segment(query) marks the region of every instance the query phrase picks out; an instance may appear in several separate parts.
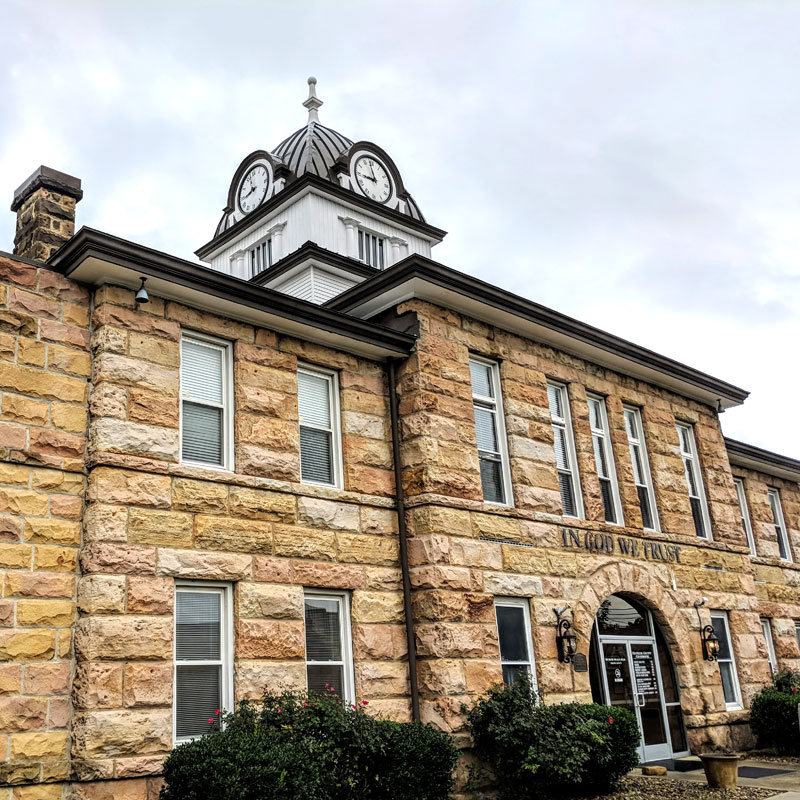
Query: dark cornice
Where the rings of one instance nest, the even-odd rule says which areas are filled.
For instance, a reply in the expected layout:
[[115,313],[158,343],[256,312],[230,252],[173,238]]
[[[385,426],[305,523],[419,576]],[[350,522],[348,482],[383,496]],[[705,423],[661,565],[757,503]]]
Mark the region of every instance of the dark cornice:
[[347,271],[360,278],[370,278],[378,274],[379,270],[354,259],[339,254],[321,247],[312,241],[307,241],[298,249],[278,261],[270,267],[252,278],[249,282],[258,285],[262,285],[273,280],[307,260],[311,259]]
[[745,400],[749,392],[652,351],[473,277],[457,271],[419,255],[412,255],[390,268],[344,292],[326,303],[325,307],[347,313],[367,301],[403,284],[416,279],[458,294],[484,305],[515,316],[574,340],[600,349],[614,356],[666,375],[675,380],[690,384],[717,397],[739,405]]
[[438,240],[444,239],[447,232],[377,203],[313,174],[305,174],[288,185],[250,214],[244,217],[232,226],[194,252],[199,258],[204,259],[219,248],[238,238],[242,231],[246,230],[255,222],[268,216],[290,199],[301,192],[307,187],[312,187],[343,201],[360,207],[369,212],[392,220],[397,224]]
[[410,353],[415,341],[414,337],[307,302],[176,257],[93,229],[84,227],[48,260],[48,266],[68,277],[85,260],[91,258],[129,269],[140,275],[156,278],[228,301],[290,320],[295,323],[363,342],[402,354]]
[[800,480],[800,460],[793,459],[740,441],[731,439],[726,437],[724,441],[729,458],[732,463],[752,469],[778,475],[796,481]]

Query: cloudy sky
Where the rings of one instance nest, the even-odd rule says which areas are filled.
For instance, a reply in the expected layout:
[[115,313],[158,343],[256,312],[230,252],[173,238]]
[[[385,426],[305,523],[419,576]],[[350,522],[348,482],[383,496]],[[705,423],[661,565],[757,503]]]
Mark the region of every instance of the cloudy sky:
[[[745,405],[722,415],[725,434],[800,458],[798,345],[800,341],[800,0],[565,0],[373,2],[119,0],[108,2],[0,0],[0,189],[9,204],[14,190],[41,162],[80,177],[85,187],[77,221],[187,258],[211,237],[238,161],[255,148],[271,149],[305,122],[306,76],[317,75],[322,121],[353,139],[373,140],[392,154],[428,221],[450,232],[433,253],[438,260],[678,359],[752,391]],[[12,249],[14,217],[0,212],[0,249]]]

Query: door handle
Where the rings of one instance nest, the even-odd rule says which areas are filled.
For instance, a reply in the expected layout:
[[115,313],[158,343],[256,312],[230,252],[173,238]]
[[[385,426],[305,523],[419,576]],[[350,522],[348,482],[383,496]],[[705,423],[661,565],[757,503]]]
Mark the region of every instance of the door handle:
[[644,707],[646,703],[644,693],[640,692],[638,693],[637,694],[637,703],[640,708]]

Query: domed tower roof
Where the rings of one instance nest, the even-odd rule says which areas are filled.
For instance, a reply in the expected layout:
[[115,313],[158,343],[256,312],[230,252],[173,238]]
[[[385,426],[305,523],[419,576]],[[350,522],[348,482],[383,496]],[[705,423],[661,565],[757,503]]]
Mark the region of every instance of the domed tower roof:
[[309,97],[303,104],[309,111],[308,123],[283,141],[273,152],[297,177],[308,173],[329,179],[329,170],[344,151],[353,145],[353,141],[336,131],[321,124],[318,118],[318,109],[323,103],[316,96],[316,79],[312,77],[308,79],[309,89]]

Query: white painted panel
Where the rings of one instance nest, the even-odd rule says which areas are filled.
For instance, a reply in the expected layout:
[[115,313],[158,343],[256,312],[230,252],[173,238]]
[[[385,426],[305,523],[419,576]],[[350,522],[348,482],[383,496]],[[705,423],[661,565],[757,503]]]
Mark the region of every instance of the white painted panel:
[[313,300],[315,303],[322,304],[355,285],[356,281],[350,280],[318,268],[313,268],[314,295]]
[[311,301],[313,298],[313,267],[309,267],[282,284],[276,285],[274,288],[278,291],[302,299]]

